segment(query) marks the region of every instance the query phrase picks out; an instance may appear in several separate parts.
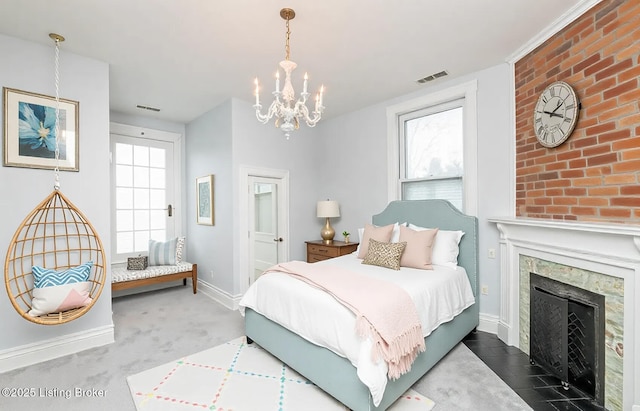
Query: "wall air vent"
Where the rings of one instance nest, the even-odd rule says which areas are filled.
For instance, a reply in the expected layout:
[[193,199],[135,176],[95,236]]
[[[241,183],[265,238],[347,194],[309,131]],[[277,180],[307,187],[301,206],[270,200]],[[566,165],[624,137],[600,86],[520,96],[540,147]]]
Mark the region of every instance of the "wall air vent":
[[136,107],[140,109],[148,110],[150,111],[159,112],[160,110],[159,108],[149,107],[150,106],[137,105]]
[[448,71],[444,70],[443,71],[427,76],[418,80],[417,79],[417,83],[423,84],[425,83],[436,79],[448,75]]

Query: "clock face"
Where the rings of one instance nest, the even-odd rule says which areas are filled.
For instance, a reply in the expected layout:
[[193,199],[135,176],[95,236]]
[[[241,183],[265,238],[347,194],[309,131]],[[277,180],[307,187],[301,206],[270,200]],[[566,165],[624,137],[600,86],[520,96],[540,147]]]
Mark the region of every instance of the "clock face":
[[547,86],[540,96],[535,107],[534,118],[534,128],[537,139],[544,147],[555,147],[563,143],[570,135],[574,129],[577,122],[580,106],[576,93],[570,85],[564,82],[558,81]]

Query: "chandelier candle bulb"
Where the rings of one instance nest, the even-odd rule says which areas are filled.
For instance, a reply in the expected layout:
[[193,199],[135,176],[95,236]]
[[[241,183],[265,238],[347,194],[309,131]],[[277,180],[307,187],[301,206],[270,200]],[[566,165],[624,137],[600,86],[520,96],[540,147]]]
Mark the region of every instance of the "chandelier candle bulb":
[[304,78],[303,89],[303,93],[307,93],[308,74],[305,72]]
[[254,82],[255,84],[255,92],[256,102],[256,106],[259,105],[259,85],[257,77],[256,77]]
[[279,70],[277,70],[276,73],[276,93],[278,93],[280,92],[280,88],[279,81],[280,83],[279,74]]

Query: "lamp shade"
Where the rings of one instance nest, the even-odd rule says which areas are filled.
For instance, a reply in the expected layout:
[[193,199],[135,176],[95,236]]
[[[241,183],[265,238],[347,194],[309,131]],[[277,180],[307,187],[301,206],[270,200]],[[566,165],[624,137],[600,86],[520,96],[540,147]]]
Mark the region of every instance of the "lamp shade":
[[340,216],[339,205],[337,201],[325,200],[327,201],[318,201],[317,206],[317,218],[331,218]]

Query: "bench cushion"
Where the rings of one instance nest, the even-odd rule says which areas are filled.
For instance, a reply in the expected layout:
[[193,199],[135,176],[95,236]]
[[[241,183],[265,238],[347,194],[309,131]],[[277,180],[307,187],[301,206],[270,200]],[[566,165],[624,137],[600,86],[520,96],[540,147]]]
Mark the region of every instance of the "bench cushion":
[[126,267],[122,268],[116,268],[112,269],[112,283],[128,281],[161,276],[175,273],[192,271],[193,263],[181,262],[173,265],[150,266],[144,270],[127,270]]

